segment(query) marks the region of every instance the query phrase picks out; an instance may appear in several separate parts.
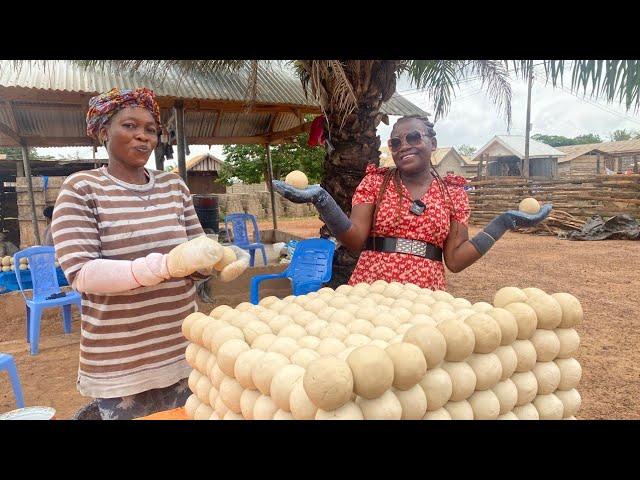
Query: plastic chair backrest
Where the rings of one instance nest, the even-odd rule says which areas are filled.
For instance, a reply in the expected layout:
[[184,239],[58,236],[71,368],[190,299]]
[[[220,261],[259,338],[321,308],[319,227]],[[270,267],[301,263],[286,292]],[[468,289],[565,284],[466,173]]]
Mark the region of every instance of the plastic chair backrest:
[[315,238],[298,241],[289,267],[287,270],[287,276],[297,283],[307,283],[316,282],[323,283],[328,282],[331,278],[333,257],[335,249],[335,245],[332,241],[320,238]]
[[260,242],[260,234],[255,216],[247,213],[234,213],[225,215],[225,227],[228,232],[227,222],[231,222],[233,233],[233,243],[237,245],[246,245],[250,243],[246,222],[251,220],[254,231],[254,242]]
[[[33,301],[42,301],[51,295],[61,291],[59,286],[55,264],[55,248],[52,246],[34,246],[18,252],[14,256],[14,265],[19,266],[21,258],[27,258],[29,263],[29,267],[31,274],[33,289]],[[16,269],[16,275],[21,292],[26,299],[22,285],[20,271]]]

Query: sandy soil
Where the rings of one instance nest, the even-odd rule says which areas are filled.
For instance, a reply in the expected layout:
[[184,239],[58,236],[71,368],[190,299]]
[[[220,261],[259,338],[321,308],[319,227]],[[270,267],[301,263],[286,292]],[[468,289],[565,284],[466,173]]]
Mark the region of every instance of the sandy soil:
[[[582,302],[586,320],[578,329],[582,342],[577,358],[584,369],[579,390],[584,400],[578,417],[584,419],[640,419],[640,320],[637,301],[640,288],[640,242],[618,241],[588,242],[569,242],[554,238],[507,233],[482,260],[459,274],[448,274],[449,290],[453,295],[476,301],[491,301],[494,293],[503,286],[538,287],[550,293],[565,291],[574,294]],[[24,323],[17,319],[0,327],[0,351],[13,354],[17,362],[27,405],[52,405],[58,412],[57,418],[68,418],[88,400],[77,393],[75,383],[78,362],[79,322],[74,320],[72,335],[63,335],[61,318],[43,322],[40,354],[31,358],[24,337]],[[303,236],[317,236],[320,223],[316,218],[280,220],[279,229]],[[15,408],[7,375],[3,372],[0,376],[0,413]],[[269,228],[271,223],[266,221],[264,227]]]

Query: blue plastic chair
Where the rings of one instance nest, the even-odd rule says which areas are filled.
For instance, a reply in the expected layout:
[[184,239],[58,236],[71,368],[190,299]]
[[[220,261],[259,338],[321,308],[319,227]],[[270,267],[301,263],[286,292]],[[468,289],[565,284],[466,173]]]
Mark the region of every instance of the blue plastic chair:
[[19,266],[21,258],[28,258],[33,287],[32,294],[32,299],[28,299],[22,284],[21,277],[18,270],[16,270],[17,281],[26,304],[27,324],[27,340],[30,344],[30,351],[31,355],[37,354],[40,334],[40,322],[42,313],[45,308],[63,308],[63,314],[64,332],[67,334],[71,333],[71,305],[76,304],[81,310],[81,295],[75,291],[63,293],[59,286],[55,265],[55,250],[53,246],[34,246],[18,252],[14,256],[14,265]]
[[252,304],[259,304],[259,284],[265,280],[283,278],[291,280],[293,295],[303,295],[318,290],[322,285],[330,280],[332,275],[332,266],[335,244],[329,240],[317,238],[298,241],[290,265],[284,272],[277,274],[267,274],[254,276],[251,281],[250,298]]
[[0,353],[0,371],[7,370],[10,378],[14,394],[16,400],[17,408],[24,408],[24,400],[22,391],[14,359],[11,355],[7,354]]
[[[260,234],[255,216],[247,213],[233,213],[225,215],[225,231],[229,234],[228,222],[231,222],[233,233],[233,242],[236,246],[245,250],[249,250],[250,256],[250,267],[253,267],[255,262],[255,250],[261,249],[265,267],[267,264],[267,258],[265,248],[263,243],[261,243]],[[250,242],[248,235],[246,223],[248,221],[252,222],[253,228],[253,242]]]

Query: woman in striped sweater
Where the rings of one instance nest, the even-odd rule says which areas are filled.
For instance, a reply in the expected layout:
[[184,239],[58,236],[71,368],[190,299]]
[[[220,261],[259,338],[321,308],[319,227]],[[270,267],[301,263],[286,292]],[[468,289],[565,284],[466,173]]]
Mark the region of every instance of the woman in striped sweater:
[[[143,88],[134,90],[113,90],[91,99],[87,119],[87,133],[105,146],[109,156],[108,166],[71,175],[63,184],[55,208],[51,227],[58,260],[72,286],[82,294],[81,342],[77,386],[82,395],[94,397],[102,419],[129,419],[183,405],[189,394],[186,379],[191,371],[183,356],[187,342],[181,332],[182,319],[196,310],[194,280],[206,279],[222,262],[222,246],[205,236],[194,209],[189,190],[180,177],[174,174],[146,169],[145,165],[157,144],[160,125],[159,109],[152,91]],[[225,268],[239,275],[248,265],[247,254],[235,248],[240,259]],[[231,281],[232,275],[220,275]]]

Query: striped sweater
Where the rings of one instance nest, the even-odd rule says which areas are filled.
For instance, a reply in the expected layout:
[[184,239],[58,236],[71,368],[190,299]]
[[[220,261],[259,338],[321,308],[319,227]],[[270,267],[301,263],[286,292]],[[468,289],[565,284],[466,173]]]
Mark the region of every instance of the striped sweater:
[[[108,174],[106,167],[72,174],[63,184],[55,206],[51,228],[58,260],[71,285],[84,263],[97,259],[133,260],[155,252],[165,254],[178,244],[204,234],[194,209],[189,190],[178,175],[148,169],[149,181],[146,185],[128,184]],[[78,389],[84,395],[99,398],[121,397],[171,385],[188,376],[191,371],[183,357],[187,343],[180,330],[183,318],[196,310],[194,278],[205,278],[197,275],[191,278],[173,278],[154,286],[138,288],[127,292],[106,294],[82,294],[81,332]]]

